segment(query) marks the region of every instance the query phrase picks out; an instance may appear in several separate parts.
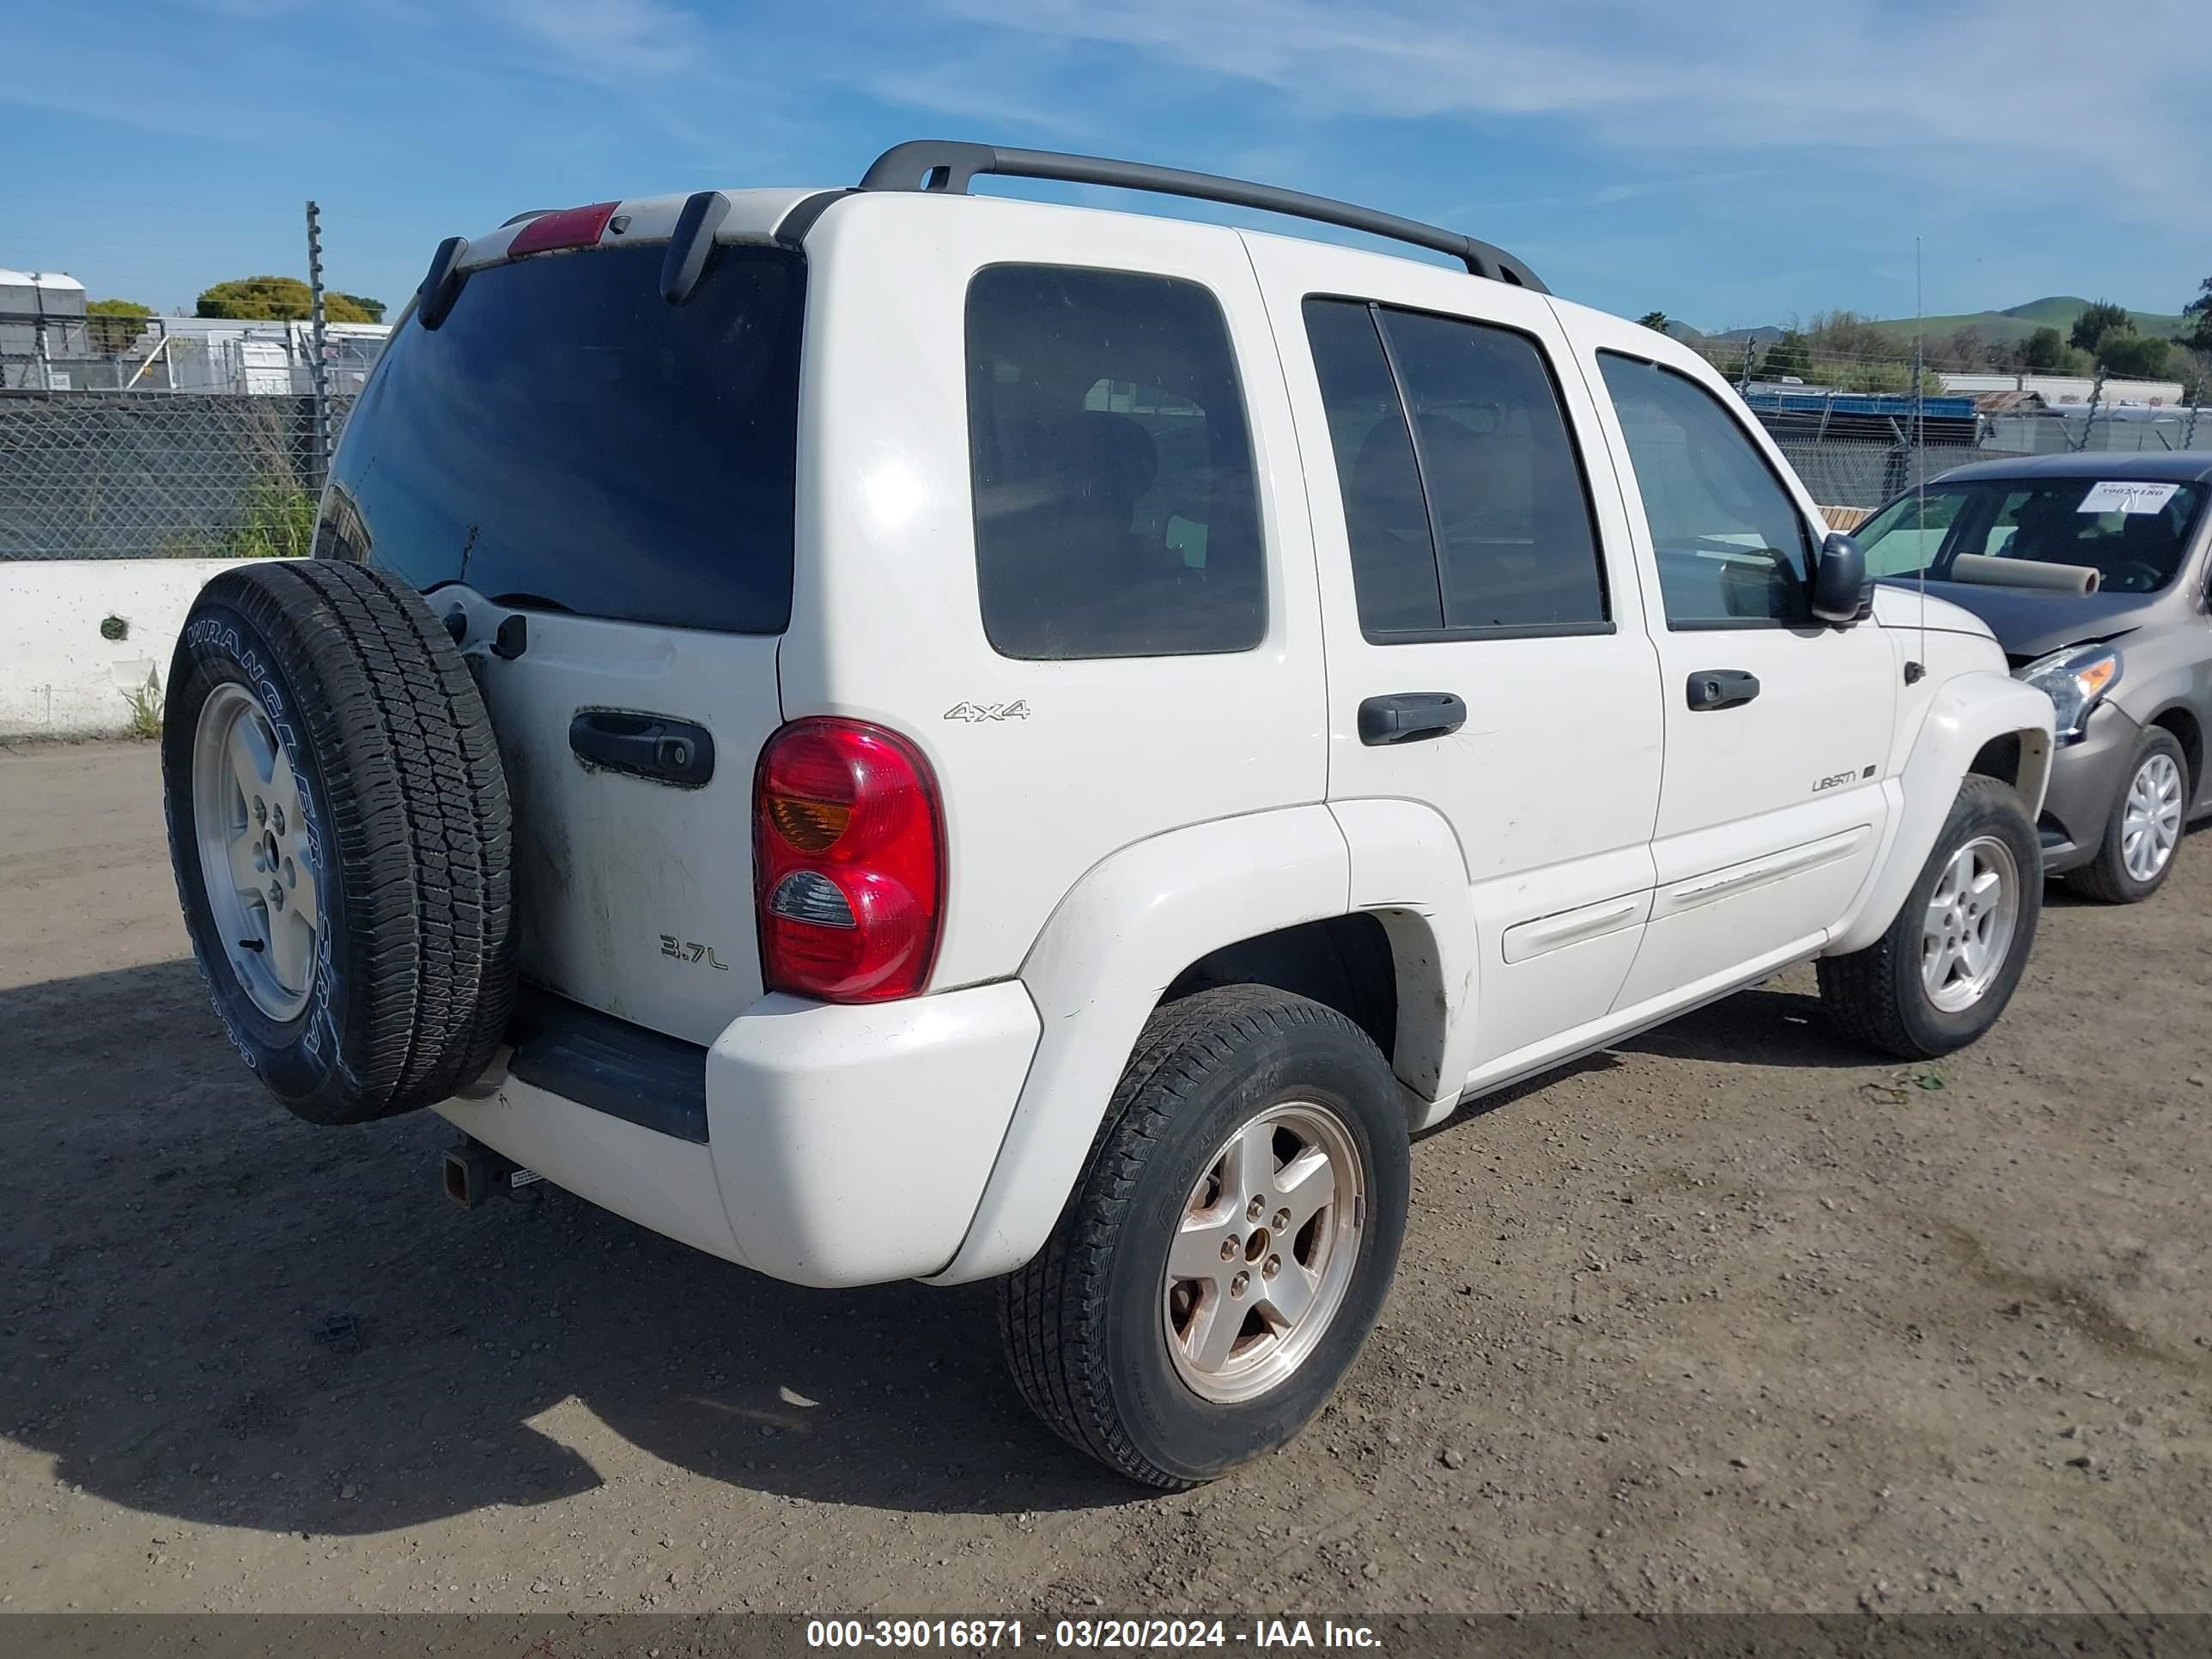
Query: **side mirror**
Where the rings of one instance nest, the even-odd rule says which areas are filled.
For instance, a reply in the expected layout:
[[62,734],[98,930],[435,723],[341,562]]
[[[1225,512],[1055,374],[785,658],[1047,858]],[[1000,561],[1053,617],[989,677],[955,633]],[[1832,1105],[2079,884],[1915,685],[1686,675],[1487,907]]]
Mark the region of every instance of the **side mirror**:
[[1871,590],[1864,552],[1852,537],[1836,532],[1826,538],[1820,549],[1811,584],[1810,610],[1814,619],[1832,626],[1850,627],[1863,617]]

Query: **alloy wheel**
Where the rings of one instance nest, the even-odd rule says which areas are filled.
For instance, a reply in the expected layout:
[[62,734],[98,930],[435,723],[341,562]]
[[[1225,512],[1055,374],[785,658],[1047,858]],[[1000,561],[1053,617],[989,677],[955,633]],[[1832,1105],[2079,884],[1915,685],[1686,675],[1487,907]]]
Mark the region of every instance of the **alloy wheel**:
[[304,826],[299,781],[264,711],[246,686],[229,681],[216,687],[202,707],[195,731],[192,768],[193,825],[209,905],[233,971],[256,1008],[280,1024],[296,1018],[307,1001],[320,945],[320,917],[311,839]]
[[1281,1383],[1315,1351],[1342,1304],[1360,1253],[1366,1211],[1367,1175],[1350,1132],[1334,1112],[1314,1102],[1291,1102],[1273,1106],[1242,1126],[1218,1151],[1189,1192],[1169,1255],[1161,1302],[1164,1335],[1176,1373],[1200,1397],[1222,1404],[1252,1399]]

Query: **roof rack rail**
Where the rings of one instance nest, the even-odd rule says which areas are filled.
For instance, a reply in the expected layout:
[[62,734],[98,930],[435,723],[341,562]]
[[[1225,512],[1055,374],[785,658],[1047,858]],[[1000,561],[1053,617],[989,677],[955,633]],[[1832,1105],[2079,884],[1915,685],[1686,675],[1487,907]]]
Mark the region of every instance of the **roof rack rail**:
[[1261,210],[1335,225],[1443,252],[1462,262],[1472,274],[1541,293],[1550,292],[1523,262],[1491,245],[1450,230],[1330,198],[1220,176],[1099,157],[948,141],[923,140],[898,143],[871,164],[858,187],[865,191],[906,191],[964,194],[976,174],[1027,178],[1143,191]]

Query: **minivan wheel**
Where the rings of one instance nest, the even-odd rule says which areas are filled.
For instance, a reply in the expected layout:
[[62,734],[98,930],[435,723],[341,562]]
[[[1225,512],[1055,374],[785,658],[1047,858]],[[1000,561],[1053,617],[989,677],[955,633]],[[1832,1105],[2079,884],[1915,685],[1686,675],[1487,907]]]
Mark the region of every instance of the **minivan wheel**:
[[2153,895],[2170,874],[2185,822],[2190,779],[2185,756],[2175,737],[2161,727],[2145,728],[2126,769],[2094,860],[2069,874],[2068,884],[2084,895],[2108,903],[2137,903]]
[[1821,996],[1834,1023],[1847,1035],[1904,1059],[1925,1059],[1950,1052],[1978,1040],[1998,1019],[2019,981],[2036,930],[2041,903],[2040,842],[2018,793],[2001,780],[1972,775],[1966,779],[1923,869],[1887,932],[1874,944],[1848,956],[1820,958],[1816,969]]
[[1000,1321],[1010,1364],[1022,1395],[1044,1421],[1079,1449],[1142,1483],[1172,1491],[1206,1481],[1290,1441],[1321,1408],[1355,1357],[1387,1296],[1403,1235],[1411,1186],[1407,1126],[1395,1079],[1371,1039],[1334,1009],[1267,987],[1211,989],[1163,1006],[1151,1018],[1116,1090],[1085,1173],[1044,1250],[1002,1284]]
[[482,1072],[505,1031],[515,977],[508,797],[488,715],[453,641],[419,596],[365,567],[325,561],[251,561],[218,574],[191,606],[173,657],[162,738],[164,799],[173,866],[189,939],[232,1045],[275,1096],[300,1117],[318,1124],[359,1123],[438,1102]]

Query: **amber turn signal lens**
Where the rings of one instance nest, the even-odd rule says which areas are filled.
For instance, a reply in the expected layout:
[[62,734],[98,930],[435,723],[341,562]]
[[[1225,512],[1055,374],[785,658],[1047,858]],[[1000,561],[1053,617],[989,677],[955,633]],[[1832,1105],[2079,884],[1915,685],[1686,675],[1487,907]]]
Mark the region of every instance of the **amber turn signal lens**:
[[766,801],[768,815],[779,835],[795,849],[806,853],[818,853],[830,848],[842,835],[850,819],[850,809],[848,805],[775,795]]

